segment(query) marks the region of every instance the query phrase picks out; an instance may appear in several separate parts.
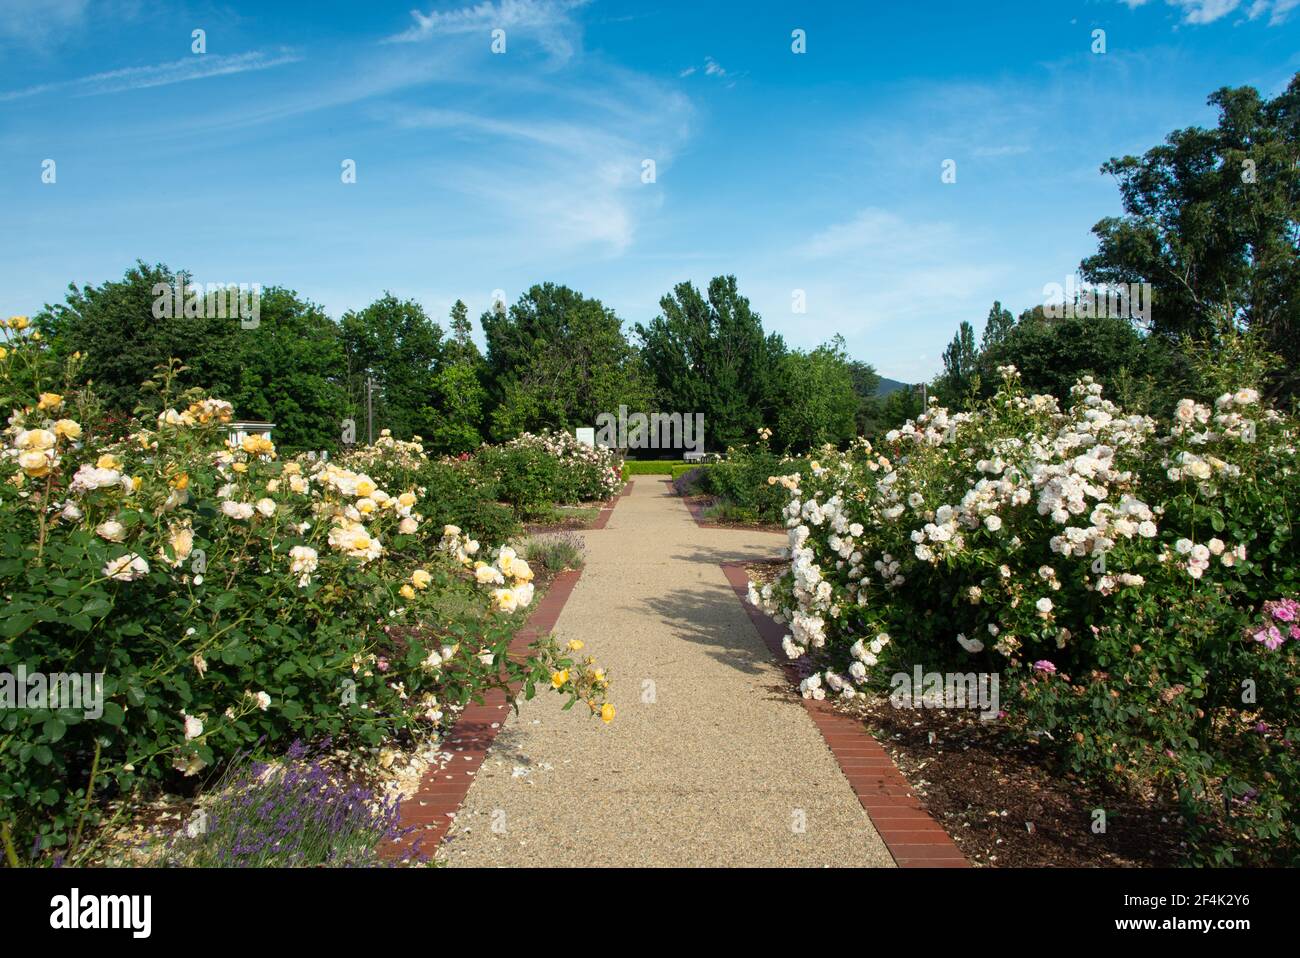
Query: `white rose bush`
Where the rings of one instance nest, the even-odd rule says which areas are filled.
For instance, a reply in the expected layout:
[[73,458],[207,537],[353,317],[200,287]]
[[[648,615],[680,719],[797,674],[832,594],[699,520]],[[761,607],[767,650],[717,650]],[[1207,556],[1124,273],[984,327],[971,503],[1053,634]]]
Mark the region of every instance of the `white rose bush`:
[[282,460],[270,439],[258,435],[227,445],[231,405],[196,393],[172,395],[169,373],[159,376],[161,411],[130,422],[117,436],[88,435],[100,416],[93,397],[66,384],[56,393],[40,342],[16,336],[0,352],[0,397],[11,411],[0,438],[0,586],[6,609],[0,625],[0,673],[102,675],[102,715],[50,701],[0,711],[0,823],[11,864],[15,848],[54,853],[76,845],[100,800],[197,785],[233,756],[256,746],[272,754],[297,739],[365,749],[437,732],[461,705],[513,680],[554,689],[609,721],[605,677],[590,660],[576,661],[551,638],[540,640],[527,657],[506,655],[509,643],[533,597],[532,570],[503,543],[491,552],[498,580],[484,586],[473,569],[479,546],[458,530],[427,522],[419,486],[381,483],[415,459],[415,450],[387,440],[357,452],[354,461]]
[[882,449],[860,440],[845,453],[827,453],[807,471],[772,478],[788,495],[784,514],[789,536],[788,566],[775,582],[751,584],[750,598],[788,625],[785,650],[792,658],[809,657],[817,669],[801,686],[804,696],[851,698],[887,687],[892,673],[923,670],[1000,673],[1003,727],[1015,739],[1035,741],[1074,770],[1112,784],[1176,797],[1182,804],[1198,861],[1291,861],[1300,847],[1300,777],[1296,751],[1300,664],[1299,554],[1294,525],[1300,506],[1297,418],[1269,407],[1249,384],[1201,401],[1186,398],[1164,419],[1127,414],[1088,377],[1078,382],[1066,409],[1051,396],[1026,395],[1008,366],[998,393],[969,412],[953,413],[936,405],[887,436]]

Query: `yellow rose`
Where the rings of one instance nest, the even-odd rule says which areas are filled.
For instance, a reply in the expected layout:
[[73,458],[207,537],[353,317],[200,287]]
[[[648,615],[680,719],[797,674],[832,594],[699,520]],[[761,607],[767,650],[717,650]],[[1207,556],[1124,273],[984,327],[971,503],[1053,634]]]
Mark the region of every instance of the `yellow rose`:
[[56,410],[62,406],[64,401],[63,396],[59,394],[42,392],[40,395],[37,408],[41,410],[50,411]]
[[584,643],[580,640],[575,639],[569,641],[566,648],[570,651],[578,651],[584,648]]
[[232,469],[237,473],[243,474],[247,472],[247,464],[242,462],[237,462],[232,465]]
[[400,595],[407,600],[413,599],[415,596],[415,590],[408,584],[403,584],[399,590]]
[[69,419],[60,419],[54,423],[53,428],[54,433],[59,436],[70,441],[75,441],[81,438],[82,434],[82,427],[74,421]]
[[377,487],[373,480],[363,477],[356,482],[355,491],[357,496],[362,497],[368,497],[375,491]]
[[566,669],[553,673],[551,679],[553,688],[558,689],[564,686],[569,680],[569,671]]
[[415,588],[423,590],[427,588],[431,581],[431,575],[425,570],[421,569],[417,569],[412,572],[411,581]]
[[107,469],[120,470],[122,465],[121,461],[116,456],[106,453],[99,457],[96,464],[98,468]]
[[182,473],[171,480],[170,484],[174,489],[181,490],[187,489],[189,482],[189,478],[186,473]]
[[41,451],[29,451],[21,454],[18,458],[19,464],[26,474],[34,478],[40,478],[46,476],[50,471],[50,462],[46,454]]
[[16,330],[21,330],[25,329],[29,326],[29,322],[27,316],[14,316],[10,318],[9,323],[10,327]]
[[398,497],[397,501],[400,506],[409,508],[417,502],[417,496],[410,492],[405,492]]
[[7,349],[0,345],[0,360],[6,359],[7,355]]
[[601,720],[607,724],[612,722],[616,714],[616,708],[610,703],[606,703],[601,706],[600,713]]

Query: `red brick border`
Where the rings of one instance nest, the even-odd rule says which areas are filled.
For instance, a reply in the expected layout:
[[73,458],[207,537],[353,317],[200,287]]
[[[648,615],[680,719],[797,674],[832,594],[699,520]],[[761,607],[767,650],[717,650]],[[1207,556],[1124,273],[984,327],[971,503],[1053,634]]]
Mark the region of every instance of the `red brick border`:
[[597,517],[587,529],[592,530],[600,530],[605,528],[619,499],[629,495],[634,484],[634,480],[629,480],[617,496],[603,504]]
[[[472,703],[465,708],[441,744],[440,750],[453,755],[447,765],[427,771],[415,794],[401,802],[400,809],[400,828],[415,828],[400,845],[391,845],[383,851],[386,857],[396,857],[403,848],[419,842],[421,852],[431,857],[445,837],[490,747],[511,712],[509,700],[520,692],[522,683],[511,683],[509,693],[502,689],[494,689],[485,694],[483,703]],[[512,659],[526,655],[530,644],[553,630],[564,606],[581,576],[581,570],[568,570],[556,576],[508,648],[508,654]]]
[[[895,764],[862,722],[836,710],[829,700],[800,699],[898,866],[903,867],[970,867],[966,859],[946,831],[928,814]],[[780,645],[787,630],[747,601],[748,577],[743,563],[722,563],[723,571],[761,637],[779,662],[792,685],[796,685],[812,671],[803,660],[790,661]]]

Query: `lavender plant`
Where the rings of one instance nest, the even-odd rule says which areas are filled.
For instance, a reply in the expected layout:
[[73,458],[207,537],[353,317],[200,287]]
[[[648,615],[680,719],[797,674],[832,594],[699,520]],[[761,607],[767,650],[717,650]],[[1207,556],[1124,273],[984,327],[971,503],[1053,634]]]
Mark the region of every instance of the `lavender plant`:
[[399,800],[382,798],[366,785],[345,782],[322,761],[329,740],[312,752],[296,740],[281,761],[273,763],[252,759],[248,752],[232,763],[206,801],[162,851],[163,864],[193,867],[345,867],[381,865],[379,848],[386,843],[402,849],[394,864],[419,864],[427,859],[416,843],[406,848],[403,840],[411,830],[399,827]]

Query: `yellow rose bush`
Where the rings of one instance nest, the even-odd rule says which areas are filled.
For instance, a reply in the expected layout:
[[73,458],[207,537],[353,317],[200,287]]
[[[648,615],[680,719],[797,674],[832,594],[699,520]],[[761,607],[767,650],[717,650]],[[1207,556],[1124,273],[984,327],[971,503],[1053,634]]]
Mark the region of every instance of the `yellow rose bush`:
[[549,685],[553,673],[568,669],[575,679],[558,690],[602,712],[604,681],[547,638],[526,657],[507,656],[510,640],[532,598],[531,570],[506,547],[496,548],[493,564],[502,581],[481,585],[470,557],[435,548],[445,530],[429,530],[418,488],[383,484],[363,468],[396,475],[388,460],[414,452],[387,445],[359,451],[352,462],[334,463],[305,456],[283,462],[270,439],[252,435],[235,447],[227,443],[230,404],[197,394],[173,395],[165,375],[158,386],[161,409],[131,422],[125,438],[111,443],[86,437],[94,400],[80,391],[43,382],[41,348],[26,337],[12,336],[0,361],[0,392],[13,408],[0,440],[0,586],[6,605],[0,628],[0,675],[103,675],[99,708],[67,707],[63,701],[0,710],[0,818],[9,847],[55,849],[74,842],[95,799],[201,780],[230,756],[261,743],[267,750],[330,736],[338,747],[365,747],[437,729],[482,691],[514,681]]

